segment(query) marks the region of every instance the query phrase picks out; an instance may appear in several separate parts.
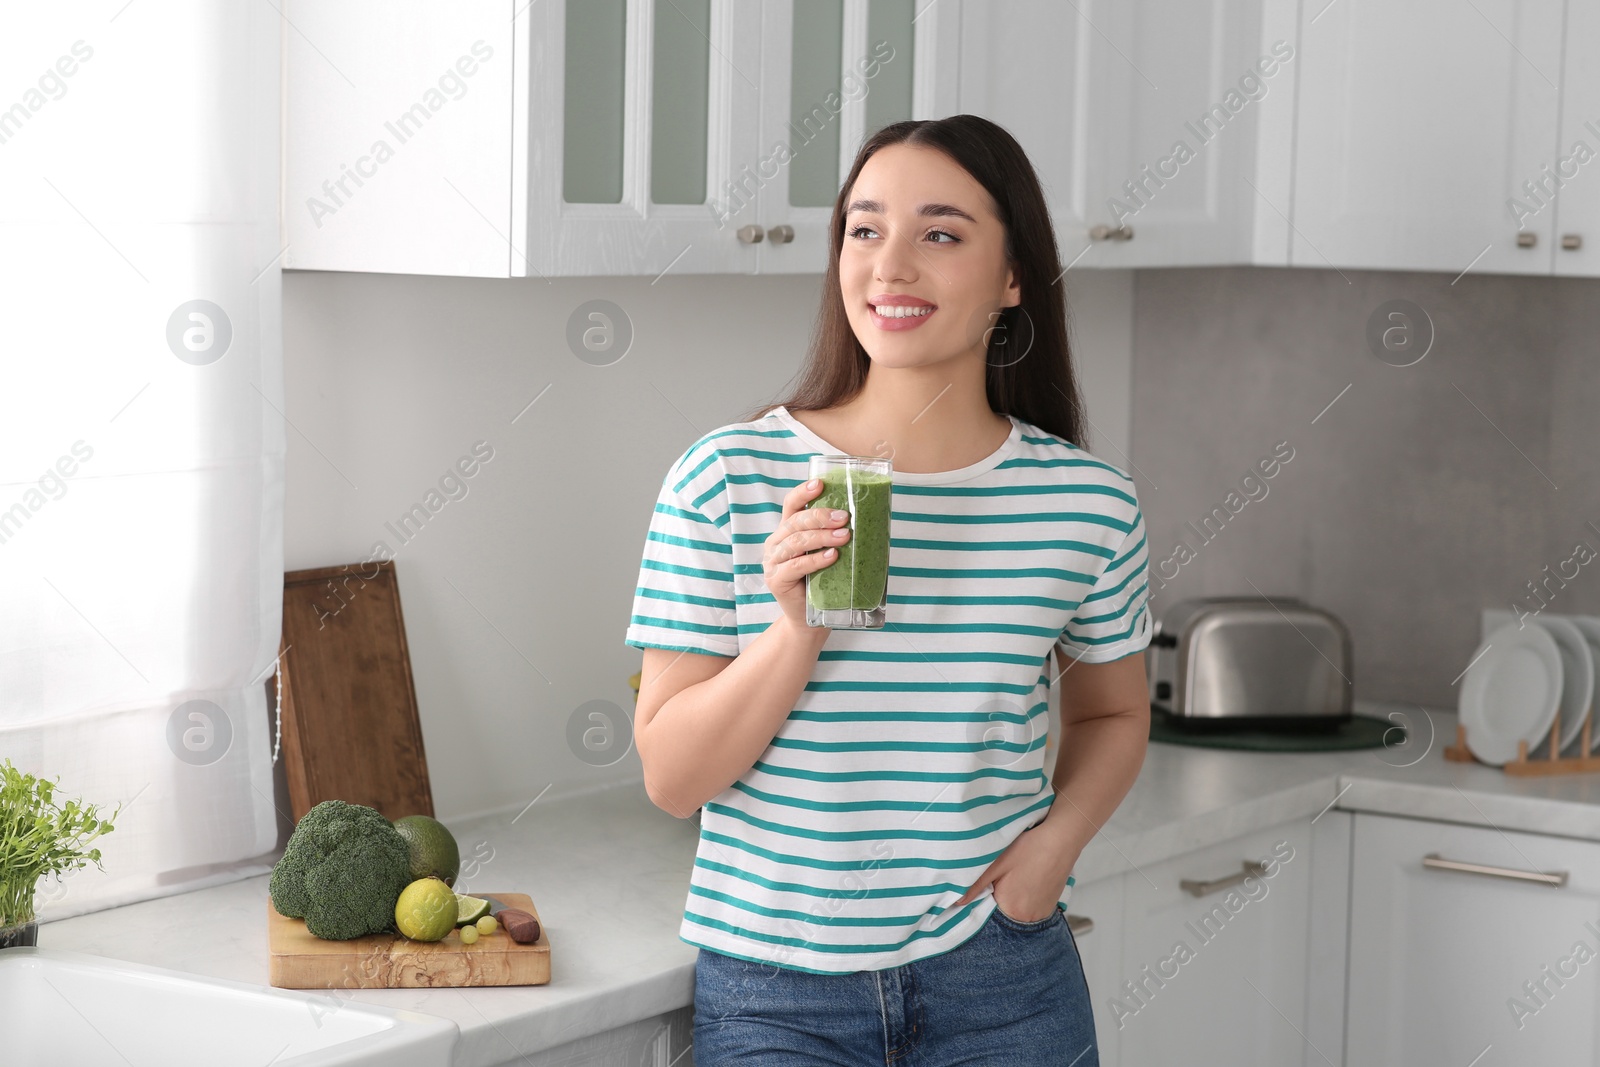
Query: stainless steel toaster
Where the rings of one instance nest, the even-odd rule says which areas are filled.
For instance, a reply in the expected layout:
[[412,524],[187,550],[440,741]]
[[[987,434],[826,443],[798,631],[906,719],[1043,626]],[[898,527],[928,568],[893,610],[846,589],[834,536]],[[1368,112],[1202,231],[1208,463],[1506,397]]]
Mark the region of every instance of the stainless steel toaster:
[[1352,705],[1353,657],[1351,640],[1346,626],[1332,614],[1292,597],[1211,597],[1173,603],[1157,621],[1151,640],[1150,694],[1152,707],[1169,712],[1176,719],[1194,723],[1231,723],[1258,726],[1334,726],[1350,718]]

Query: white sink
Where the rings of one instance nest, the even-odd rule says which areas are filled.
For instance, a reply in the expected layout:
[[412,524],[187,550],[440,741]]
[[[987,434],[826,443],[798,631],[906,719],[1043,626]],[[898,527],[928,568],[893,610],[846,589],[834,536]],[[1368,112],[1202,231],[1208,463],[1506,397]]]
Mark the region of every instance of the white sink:
[[369,1065],[387,1067],[447,1067],[458,1032],[455,1022],[422,1014],[354,1003],[343,990],[291,991],[216,979],[80,953],[42,948],[0,949],[0,1034],[6,1063],[133,1067],[222,1067],[323,1067],[327,1065]]

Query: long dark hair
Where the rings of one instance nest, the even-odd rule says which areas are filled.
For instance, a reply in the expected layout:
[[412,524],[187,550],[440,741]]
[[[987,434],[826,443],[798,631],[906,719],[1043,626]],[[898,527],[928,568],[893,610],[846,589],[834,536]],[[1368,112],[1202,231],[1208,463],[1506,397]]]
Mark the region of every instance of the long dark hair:
[[1005,232],[1005,253],[1021,287],[1021,304],[1003,309],[988,336],[986,391],[990,409],[1022,419],[1081,448],[1085,447],[1084,418],[1070,348],[1063,274],[1049,213],[1037,175],[1019,143],[1001,126],[980,116],[963,114],[935,120],[908,120],[887,125],[864,142],[835,201],[830,227],[830,251],[822,299],[801,380],[787,399],[760,407],[740,421],[754,421],[781,403],[791,411],[823,410],[852,399],[864,386],[871,361],[850,325],[840,289],[839,259],[844,237],[847,200],[865,162],[882,147],[902,143],[939,149],[964,169],[991,194]]

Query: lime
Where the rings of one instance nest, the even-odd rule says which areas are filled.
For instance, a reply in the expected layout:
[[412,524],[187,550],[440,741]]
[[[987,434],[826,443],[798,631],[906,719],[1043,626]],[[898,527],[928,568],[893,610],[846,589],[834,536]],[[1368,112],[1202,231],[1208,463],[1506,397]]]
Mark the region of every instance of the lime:
[[457,926],[463,926],[474,923],[488,915],[491,906],[488,900],[464,895],[457,893],[456,898],[458,909]]
[[455,893],[441,880],[436,878],[422,878],[412,882],[401,892],[395,907],[396,926],[401,934],[414,941],[431,942],[441,940],[455,927],[457,908]]
[[459,849],[455,838],[443,824],[426,815],[409,815],[394,821],[393,825],[405,840],[410,851],[410,875],[412,879],[437,878],[452,886],[460,869]]

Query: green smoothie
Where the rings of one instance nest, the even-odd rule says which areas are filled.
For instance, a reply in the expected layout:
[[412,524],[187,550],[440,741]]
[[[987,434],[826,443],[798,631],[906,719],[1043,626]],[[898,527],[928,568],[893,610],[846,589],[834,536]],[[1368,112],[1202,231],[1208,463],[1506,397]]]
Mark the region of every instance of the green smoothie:
[[844,510],[851,513],[851,536],[837,548],[838,556],[832,563],[808,575],[808,603],[817,610],[873,610],[884,603],[889,560],[892,478],[883,474],[835,468],[820,476],[823,490],[808,506]]

